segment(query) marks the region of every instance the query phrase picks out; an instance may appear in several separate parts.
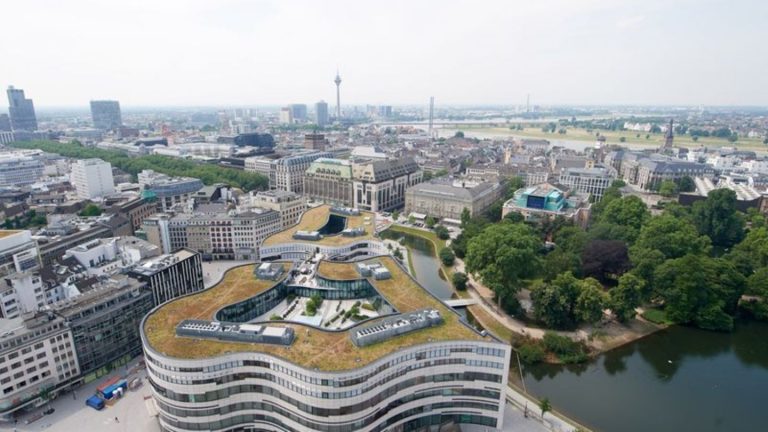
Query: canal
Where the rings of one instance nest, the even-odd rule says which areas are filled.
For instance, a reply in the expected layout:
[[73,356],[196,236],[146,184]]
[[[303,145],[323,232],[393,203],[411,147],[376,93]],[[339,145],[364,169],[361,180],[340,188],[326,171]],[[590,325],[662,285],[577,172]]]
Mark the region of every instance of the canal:
[[674,327],[611,351],[584,365],[566,366],[542,364],[524,367],[525,383],[529,392],[538,397],[547,397],[556,409],[598,431],[656,432],[687,431],[707,432],[768,430],[768,410],[765,406],[765,396],[768,389],[768,323],[741,322],[733,333],[717,333],[682,327]]
[[390,229],[380,233],[381,238],[400,241],[402,245],[408,247],[411,252],[411,257],[417,281],[435,296],[441,299],[450,299],[453,293],[453,289],[447,281],[442,278],[434,246],[432,242],[421,237],[407,233],[397,232]]

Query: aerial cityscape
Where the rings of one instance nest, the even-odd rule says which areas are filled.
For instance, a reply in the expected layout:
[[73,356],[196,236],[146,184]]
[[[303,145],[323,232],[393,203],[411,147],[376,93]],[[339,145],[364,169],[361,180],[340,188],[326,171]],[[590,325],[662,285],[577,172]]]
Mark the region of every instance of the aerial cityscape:
[[424,2],[195,1],[77,2],[32,2],[7,4],[6,32],[29,36],[0,47],[7,102],[0,114],[0,431],[422,431],[426,432],[551,431],[754,431],[768,423],[763,397],[768,386],[768,62],[762,53],[768,4],[750,1],[724,2],[662,1]]

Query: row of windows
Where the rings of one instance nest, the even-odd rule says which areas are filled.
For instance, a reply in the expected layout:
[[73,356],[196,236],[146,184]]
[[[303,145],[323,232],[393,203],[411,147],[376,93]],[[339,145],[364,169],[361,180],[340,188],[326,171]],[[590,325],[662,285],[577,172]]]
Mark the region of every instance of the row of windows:
[[[197,394],[178,393],[160,386],[151,379],[150,380],[157,393],[168,399],[180,402],[195,403],[216,401],[240,394],[259,393],[267,393],[274,392],[275,396],[290,403],[295,401],[277,390],[266,386],[255,384],[242,384]],[[484,381],[498,384],[502,382],[502,375],[477,372],[457,372],[415,377],[395,384],[382,391],[367,401],[367,406],[374,405],[384,399],[410,387],[426,383],[471,381]],[[331,393],[324,392],[319,396],[323,399],[334,399]],[[244,377],[237,376],[232,378],[239,380],[251,378],[247,373]],[[255,377],[267,379],[266,375],[262,377]]]
[[[229,427],[264,422],[278,426],[285,430],[293,432],[298,431],[280,420],[268,415],[248,413],[216,421],[201,423],[182,422],[162,415],[163,421],[175,427],[190,431],[203,430],[210,431],[231,428]],[[394,429],[400,432],[405,432],[420,429],[430,425],[457,424],[474,424],[495,427],[497,423],[496,418],[475,414],[435,414],[412,420]],[[498,408],[494,405],[470,402],[452,402],[448,403],[440,403],[425,407],[416,407],[396,415],[376,426],[372,431],[381,432],[404,419],[441,409],[457,409],[461,408],[494,410]],[[278,407],[275,406],[268,410],[302,425],[302,430],[309,430],[327,432],[352,432],[364,427],[357,422],[345,425],[329,425],[315,423],[299,417]]]
[[[498,391],[463,388],[442,388],[444,389],[431,390],[408,394],[396,400],[391,401],[385,406],[377,408],[374,414],[367,418],[369,424],[402,405],[417,400],[435,397],[473,397],[489,399],[494,402],[498,402],[502,393]],[[263,394],[270,395],[283,400],[296,407],[303,412],[325,418],[336,416],[350,415],[373,407],[393,394],[381,395],[377,396],[376,400],[369,400],[352,405],[335,408],[323,408],[312,406],[290,398],[284,397],[277,391],[267,387]],[[272,404],[254,401],[235,403],[203,409],[191,409],[172,406],[161,401],[157,401],[161,411],[180,417],[199,417],[223,415],[245,410],[269,410],[266,406]]]
[[[366,382],[371,378],[402,363],[413,363],[418,357],[424,358],[426,352],[433,351],[439,356],[449,356],[455,353],[472,353],[503,358],[505,354],[504,349],[489,348],[466,345],[456,345],[449,348],[436,348],[408,353],[391,359],[381,364],[372,370],[361,371],[359,375],[336,379],[323,379],[315,375],[304,374],[293,368],[285,367],[276,363],[240,360],[219,363],[202,368],[203,372],[209,373],[244,366],[257,366],[268,367],[304,382],[316,385],[332,386],[337,388],[357,385]],[[169,365],[148,355],[147,359],[160,369],[175,372],[183,372],[187,369]],[[427,355],[431,357],[436,355]]]

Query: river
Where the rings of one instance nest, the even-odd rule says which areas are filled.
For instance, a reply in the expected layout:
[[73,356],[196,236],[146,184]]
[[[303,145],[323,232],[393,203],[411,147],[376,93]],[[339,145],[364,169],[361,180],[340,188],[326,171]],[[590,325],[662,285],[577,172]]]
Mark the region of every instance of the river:
[[765,396],[768,389],[768,323],[742,322],[733,333],[717,333],[683,327],[674,327],[603,354],[588,364],[573,366],[548,365],[544,364],[524,367],[525,383],[529,392],[536,396],[549,398],[556,409],[599,431],[655,432],[688,431],[707,432],[768,430],[768,410],[765,405]]
[[441,277],[435,250],[432,242],[421,237],[406,233],[385,230],[380,234],[382,238],[396,240],[403,239],[402,244],[410,249],[413,266],[416,274],[415,277],[419,283],[435,296],[441,299],[450,299],[453,292],[453,290],[449,283]]

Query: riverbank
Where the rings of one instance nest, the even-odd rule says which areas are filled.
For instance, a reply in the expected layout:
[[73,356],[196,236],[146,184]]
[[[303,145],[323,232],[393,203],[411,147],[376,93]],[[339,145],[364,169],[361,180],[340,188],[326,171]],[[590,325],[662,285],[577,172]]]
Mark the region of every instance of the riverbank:
[[[440,250],[448,245],[447,241],[440,239],[433,231],[425,229],[413,227],[410,227],[394,223],[387,228],[388,231],[412,235],[420,237],[432,243],[435,257],[436,257]],[[440,267],[437,272],[442,272],[441,277],[443,279],[455,290],[451,279],[454,271],[453,267],[448,267],[438,261]],[[410,252],[410,248],[407,248]]]
[[[468,307],[468,311],[482,327],[499,338],[509,342],[514,345],[518,345],[529,339],[542,339],[549,330],[532,326],[525,322],[508,315],[493,302],[493,292],[470,274],[468,274],[469,282],[467,290],[459,294],[463,298],[471,298],[477,300],[478,304]],[[593,359],[601,354],[645,337],[663,329],[668,326],[651,323],[638,315],[637,317],[624,324],[613,321],[598,325],[584,325],[573,331],[551,331],[558,334],[583,343],[589,349],[588,356]],[[458,258],[454,267],[456,271],[464,271],[464,262]],[[556,364],[560,362],[549,356],[548,362]]]

